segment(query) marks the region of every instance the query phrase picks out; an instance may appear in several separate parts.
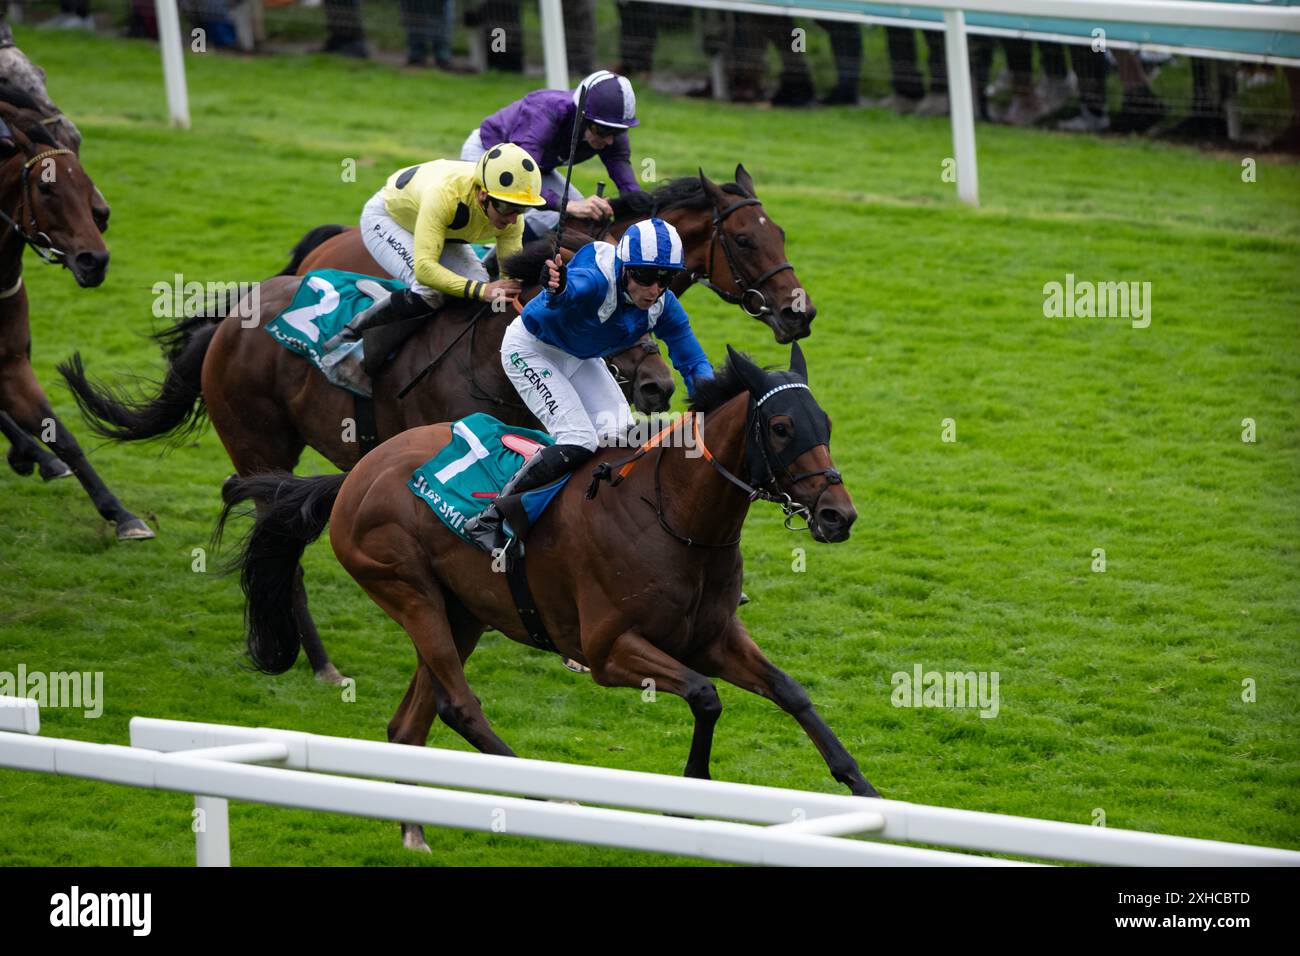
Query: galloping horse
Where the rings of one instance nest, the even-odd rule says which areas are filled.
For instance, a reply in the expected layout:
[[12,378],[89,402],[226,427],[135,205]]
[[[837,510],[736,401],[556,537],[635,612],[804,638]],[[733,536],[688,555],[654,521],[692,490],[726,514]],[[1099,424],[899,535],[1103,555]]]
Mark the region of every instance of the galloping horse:
[[[59,147],[70,149],[78,155],[82,139],[80,132],[73,122],[51,101],[45,88],[45,73],[14,44],[8,23],[0,22],[0,101],[40,114],[40,124],[47,129]],[[0,412],[0,430],[14,443],[8,458],[11,465],[20,474],[30,474],[35,464],[43,480],[67,477],[73,474],[64,462],[48,451],[14,423],[4,412]],[[101,233],[107,231],[110,212],[109,205],[97,187],[92,202],[92,215]]]
[[[303,279],[281,275],[264,281],[217,322],[202,316],[185,320],[155,336],[166,346],[169,366],[159,395],[142,401],[88,381],[78,353],[59,366],[93,431],[116,441],[143,440],[170,434],[174,440],[199,427],[207,413],[240,476],[294,469],[305,446],[314,448],[343,471],[355,466],[362,455],[354,396],[330,383],[314,365],[280,345],[261,329],[289,305]],[[388,436],[416,426],[486,410],[509,424],[537,427],[537,423],[506,380],[498,355],[505,322],[482,303],[469,308],[453,303],[427,323],[374,379],[373,408],[378,434]],[[610,359],[627,395],[644,412],[665,411],[673,388],[672,374],[658,351],[635,347]],[[300,573],[293,604],[301,619],[309,659],[318,679],[337,683],[343,680],[316,635]],[[467,349],[402,399],[401,387],[453,349],[464,337],[469,340]],[[544,251],[524,250],[532,274],[539,274]],[[539,290],[536,285],[525,292],[527,298]]]
[[[615,219],[607,225],[595,226],[593,237],[616,241],[632,223],[655,215],[673,224],[682,238],[686,270],[671,288],[680,297],[693,283],[700,283],[771,327],[779,344],[806,337],[817,310],[800,285],[792,265],[786,259],[783,230],[770,219],[755,192],[752,178],[742,165],[736,165],[735,183],[718,186],[704,175],[673,180],[651,192],[628,193],[611,200]],[[298,274],[326,266],[377,275],[379,268],[364,247],[359,228],[317,227],[338,232],[306,254],[297,269]],[[570,220],[570,227],[578,228],[578,221]],[[728,268],[722,271],[719,255]]]
[[[525,572],[546,632],[558,652],[586,664],[601,686],[654,687],[687,700],[696,725],[684,774],[708,779],[713,732],[722,707],[711,676],[770,699],[802,725],[837,780],[859,796],[879,796],[798,683],[767,660],[736,615],[742,572],[739,538],[751,501],[759,497],[782,503],[787,516],[802,515],[817,541],[847,540],[856,512],[829,454],[830,420],[809,391],[805,361],[796,343],[789,372],[766,372],[733,350],[713,381],[699,385],[689,413],[675,427],[695,429],[697,453],[649,443],[628,459],[613,448],[597,452],[594,475],[626,475],[618,484],[596,494],[597,476],[584,497],[582,480],[572,479],[528,533]],[[417,651],[417,669],[388,729],[389,741],[423,746],[436,716],[483,753],[516,755],[491,727],[464,674],[464,664],[489,626],[531,647],[505,575],[494,569],[492,557],[466,544],[405,486],[414,471],[451,442],[451,428],[444,423],[408,430],[367,455],[350,474],[298,479],[281,473],[228,481],[218,534],[237,503],[259,501],[257,521],[239,556],[247,607],[248,653],[256,667],[273,675],[293,666],[303,637],[289,601],[303,549],[329,524],[331,545],[339,561],[375,602],[407,631]],[[420,826],[406,824],[402,830],[406,846],[427,849]]]
[[[323,225],[312,230],[295,247],[293,259],[280,276],[260,284],[260,320],[250,329],[232,315],[215,325],[203,319],[189,320],[161,334],[169,349],[169,368],[158,397],[141,401],[88,381],[78,355],[59,367],[93,430],[109,439],[124,441],[182,434],[200,424],[205,408],[241,477],[268,471],[292,471],[304,446],[313,447],[341,469],[351,468],[360,457],[357,442],[344,440],[344,420],[354,416],[352,397],[331,385],[316,368],[286,350],[259,329],[288,305],[301,279],[289,275],[326,267],[380,273],[361,243],[359,231]],[[792,267],[784,259],[784,237],[752,194],[752,178],[737,166],[737,183],[718,187],[704,177],[676,180],[649,194],[634,194],[613,201],[623,224],[655,213],[679,228],[687,264],[699,264],[698,281],[709,282],[716,249],[725,249],[732,285],[714,288],[726,299],[744,303],[776,330],[778,338],[804,336],[815,310],[797,311],[803,297]],[[507,321],[478,303],[453,301],[417,333],[374,383],[374,409],[378,434],[387,437],[414,426],[457,419],[476,411],[487,411],[509,424],[538,427],[504,375],[498,354]],[[666,409],[673,382],[659,355],[635,349],[616,358],[632,381],[634,398],[643,412]],[[342,680],[317,637],[301,582],[294,597],[309,660],[319,679]],[[537,276],[542,258],[533,247],[522,252],[516,275]],[[401,388],[434,364],[440,369],[402,399]],[[752,274],[764,280],[753,285],[744,278]],[[242,303],[234,312],[248,315]]]
[[[107,222],[107,207],[73,150],[58,143],[37,111],[12,106],[7,100],[20,98],[12,89],[0,98],[0,296],[0,430],[12,444],[7,463],[20,475],[30,474],[38,465],[45,480],[75,473],[102,517],[115,523],[117,537],[124,540],[154,537],[145,523],[127,510],[94,471],[68,428],[55,415],[30,366],[31,338],[27,292],[22,281],[23,253],[29,245],[43,261],[67,267],[80,287],[96,287],[104,281],[110,256],[100,235]],[[38,435],[50,451],[43,450],[33,437]]]

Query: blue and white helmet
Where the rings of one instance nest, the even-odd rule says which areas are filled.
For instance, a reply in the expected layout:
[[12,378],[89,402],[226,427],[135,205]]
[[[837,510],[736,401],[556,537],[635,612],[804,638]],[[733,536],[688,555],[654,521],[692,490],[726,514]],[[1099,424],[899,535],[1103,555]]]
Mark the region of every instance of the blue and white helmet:
[[600,69],[586,77],[573,92],[573,103],[578,104],[583,88],[589,89],[583,115],[588,120],[611,128],[626,129],[637,126],[635,94],[630,82],[626,77]]
[[658,218],[652,218],[632,224],[620,239],[617,248],[617,259],[621,266],[648,266],[671,269],[684,270],[683,242],[674,226]]

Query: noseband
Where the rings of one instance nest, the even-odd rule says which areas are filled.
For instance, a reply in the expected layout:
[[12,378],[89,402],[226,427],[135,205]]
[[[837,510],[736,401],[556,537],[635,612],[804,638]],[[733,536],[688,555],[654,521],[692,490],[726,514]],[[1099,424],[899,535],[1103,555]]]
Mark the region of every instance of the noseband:
[[[734,211],[747,206],[762,204],[758,198],[748,198],[736,202],[721,210],[713,207],[713,231],[710,239],[704,272],[691,272],[691,280],[711,290],[726,302],[740,305],[746,313],[755,319],[774,312],[760,288],[774,276],[786,270],[794,270],[790,261],[784,261],[766,271],[751,281],[739,261],[722,225]],[[720,245],[730,268],[734,285],[744,291],[738,296],[719,287],[712,280],[715,247]]]
[[[818,492],[811,509],[794,501],[789,493],[782,490],[761,425],[762,420],[757,411],[759,405],[780,388],[799,387],[788,383],[757,400],[751,398],[747,424],[745,462],[749,461],[756,446],[766,467],[766,478],[755,486],[735,475],[715,459],[706,446],[700,431],[701,413],[689,412],[641,445],[634,454],[618,463],[601,463],[593,471],[585,498],[594,499],[602,480],[614,488],[625,479],[640,459],[657,447],[660,452],[655,465],[655,501],[642,497],[643,501],[654,510],[664,532],[688,547],[722,549],[736,546],[741,538],[714,544],[699,542],[676,531],[668,522],[664,507],[661,474],[665,439],[690,416],[695,442],[702,455],[720,475],[743,492],[750,501],[765,500],[780,505],[785,516],[784,526],[790,531],[810,531],[811,519],[823,494],[833,485],[842,484],[840,472],[831,468],[791,475],[787,465],[777,462],[790,487],[805,479],[822,475],[827,479]],[[797,516],[806,523],[802,529],[791,524]]]
[[74,151],[64,148],[53,148],[44,150],[26,161],[23,167],[21,177],[21,197],[19,207],[17,211],[19,219],[23,218],[23,209],[27,210],[28,229],[24,229],[16,220],[0,209],[0,221],[5,222],[46,264],[62,264],[66,259],[67,253],[54,247],[51,239],[46,233],[39,231],[35,215],[35,206],[30,197],[30,171],[35,164],[47,158],[58,155],[72,155]]

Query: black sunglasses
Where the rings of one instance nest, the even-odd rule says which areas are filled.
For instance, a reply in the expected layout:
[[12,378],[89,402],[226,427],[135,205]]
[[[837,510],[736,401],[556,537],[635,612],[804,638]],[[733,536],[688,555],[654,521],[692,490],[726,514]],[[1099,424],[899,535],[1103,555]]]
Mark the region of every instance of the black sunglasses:
[[629,277],[639,285],[647,287],[655,285],[665,288],[670,284],[676,270],[645,266],[629,266],[624,269]]
[[503,201],[493,197],[489,197],[489,201],[495,210],[503,216],[519,214],[523,213],[528,207],[521,206]]

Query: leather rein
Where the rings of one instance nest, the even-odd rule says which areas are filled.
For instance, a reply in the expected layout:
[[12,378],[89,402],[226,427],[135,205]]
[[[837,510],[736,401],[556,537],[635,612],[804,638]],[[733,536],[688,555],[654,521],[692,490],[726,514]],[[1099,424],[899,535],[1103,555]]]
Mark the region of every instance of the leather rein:
[[[603,480],[615,488],[629,475],[639,461],[652,450],[660,450],[655,465],[655,501],[642,496],[641,500],[654,510],[660,525],[666,533],[685,546],[710,549],[724,549],[738,546],[741,537],[721,543],[700,542],[675,530],[668,521],[664,506],[661,473],[666,439],[690,417],[694,441],[701,454],[719,474],[745,494],[749,501],[763,500],[779,504],[785,516],[785,528],[791,531],[810,531],[809,522],[823,494],[833,485],[842,483],[842,477],[836,469],[823,469],[791,475],[788,466],[777,464],[790,486],[810,477],[825,476],[827,480],[819,491],[811,509],[794,501],[790,494],[781,490],[777,469],[773,467],[770,450],[762,433],[762,420],[758,413],[759,407],[776,389],[758,399],[750,398],[746,427],[746,459],[756,447],[762,458],[767,477],[757,487],[741,479],[716,460],[705,444],[700,427],[701,413],[688,412],[644,443],[629,457],[618,463],[603,462],[595,468],[585,496],[588,500],[594,498]],[[805,524],[800,528],[792,524],[795,518],[802,518]]]

